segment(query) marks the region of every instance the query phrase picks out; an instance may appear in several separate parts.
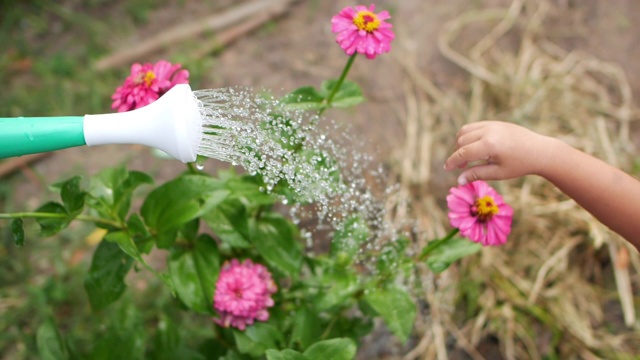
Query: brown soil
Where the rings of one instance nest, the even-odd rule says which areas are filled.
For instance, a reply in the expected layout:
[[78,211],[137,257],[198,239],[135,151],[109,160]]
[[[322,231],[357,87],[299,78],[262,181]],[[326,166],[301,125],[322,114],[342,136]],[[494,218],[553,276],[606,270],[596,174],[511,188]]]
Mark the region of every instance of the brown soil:
[[[437,47],[437,36],[447,21],[469,10],[509,5],[507,0],[487,0],[471,2],[463,0],[405,0],[401,1],[377,1],[377,9],[391,9],[397,38],[390,53],[371,60],[358,58],[348,78],[359,83],[369,101],[350,110],[328,112],[327,116],[348,124],[366,143],[366,151],[377,156],[380,162],[397,162],[400,154],[398,150],[403,144],[404,124],[398,110],[405,105],[403,86],[408,79],[395,57],[408,57],[437,85],[443,88],[458,88],[465,85],[466,74],[441,56]],[[260,29],[250,33],[211,56],[213,65],[208,73],[197,81],[203,89],[239,85],[270,89],[277,94],[283,94],[305,84],[317,86],[325,79],[337,78],[346,60],[346,56],[336,44],[330,30],[329,19],[343,7],[356,4],[348,1],[303,1],[296,3],[286,14]],[[638,24],[640,20],[640,3],[630,0],[620,0],[604,2],[594,0],[582,1],[557,0],[558,12],[552,25],[552,38],[566,48],[583,50],[601,59],[617,62],[624,69],[630,80],[636,99],[640,99],[640,41]],[[157,160],[146,148],[131,146],[104,146],[95,148],[81,148],[59,151],[36,165],[35,170],[46,179],[60,179],[79,173],[94,174],[102,168],[126,162],[133,168],[149,171],[159,179],[170,178],[185,168],[176,161]],[[117,42],[120,47],[128,42],[132,44],[160,29],[183,22],[194,16],[203,16],[237,2],[223,1],[213,6],[189,0],[157,10],[149,16],[149,22],[138,29],[138,34],[127,40]],[[36,202],[42,185],[25,181],[18,190]],[[159,53],[139,61],[152,61],[168,55]],[[212,172],[218,164],[213,161],[206,166]]]
[[[377,9],[391,9],[396,37],[392,51],[373,60],[358,58],[348,78],[361,84],[368,101],[350,110],[328,112],[327,116],[350,125],[354,133],[366,140],[366,151],[377,156],[379,161],[392,165],[398,162],[405,132],[401,109],[405,106],[404,89],[407,78],[396,57],[408,57],[437,85],[443,88],[460,88],[465,86],[467,74],[441,56],[437,47],[437,37],[446,22],[468,10],[509,5],[509,0],[408,0],[398,1],[382,0],[377,2]],[[270,89],[277,94],[283,94],[305,84],[317,86],[325,79],[338,77],[347,58],[336,44],[330,30],[330,18],[345,6],[353,6],[357,3],[343,0],[301,0],[284,15],[258,30],[250,33],[212,56],[213,66],[202,79],[196,79],[203,89],[239,85]],[[549,25],[553,40],[567,49],[583,50],[601,59],[618,63],[628,75],[636,100],[640,99],[640,27],[640,2],[633,0],[557,0],[558,11]],[[184,165],[176,161],[157,159],[148,149],[137,146],[105,146],[93,148],[79,148],[59,151],[34,165],[34,170],[49,183],[79,174],[94,174],[103,168],[127,162],[131,168],[144,170],[154,175],[159,182],[172,177],[184,170]],[[218,6],[238,4],[233,1],[223,1],[214,6],[186,0],[180,6],[176,4],[156,11],[139,31],[139,37],[166,26],[188,21],[186,14],[201,16]],[[19,184],[16,190],[25,209],[32,209],[41,203],[44,185],[32,180],[25,180]],[[228,166],[211,160],[206,165],[206,171],[213,172],[219,166]],[[167,54],[154,54],[153,58],[140,61],[153,61]],[[451,175],[440,174],[443,180],[453,182]],[[380,358],[385,349],[378,349],[376,357]],[[460,43],[473,42],[473,35]],[[442,161],[446,154],[440,154]]]

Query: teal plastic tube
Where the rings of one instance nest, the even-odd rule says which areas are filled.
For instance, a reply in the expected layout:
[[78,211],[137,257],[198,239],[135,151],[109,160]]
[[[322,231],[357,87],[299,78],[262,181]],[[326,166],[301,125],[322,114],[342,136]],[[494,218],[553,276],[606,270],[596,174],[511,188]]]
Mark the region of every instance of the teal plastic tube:
[[0,158],[4,158],[29,154],[53,151],[73,147],[85,145],[85,140],[83,128],[84,116],[61,116],[59,117],[30,117],[0,118]]

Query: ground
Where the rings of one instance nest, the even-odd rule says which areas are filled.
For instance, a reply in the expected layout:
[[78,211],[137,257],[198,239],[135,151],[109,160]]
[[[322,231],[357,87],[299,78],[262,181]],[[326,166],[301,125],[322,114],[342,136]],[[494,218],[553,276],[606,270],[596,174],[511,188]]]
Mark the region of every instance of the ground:
[[[405,0],[401,2],[381,1],[377,3],[378,9],[391,9],[397,38],[393,44],[393,51],[374,60],[358,58],[349,78],[361,84],[369,101],[348,112],[331,112],[327,115],[349,124],[366,144],[366,151],[376,155],[381,162],[397,162],[404,135],[404,121],[397,110],[405,105],[403,96],[407,78],[396,58],[404,57],[415,63],[435,84],[443,88],[461,86],[467,75],[441,56],[437,47],[437,36],[447,21],[469,10],[501,6],[511,2],[496,0],[474,1]],[[319,86],[320,82],[328,78],[337,78],[346,60],[346,56],[334,42],[328,20],[342,8],[353,4],[347,1],[297,1],[284,15],[275,19],[267,26],[247,34],[215,54],[209,54],[213,65],[198,82],[203,89],[238,85],[269,89],[278,94],[283,94],[300,86],[309,85]],[[640,99],[640,66],[636,60],[640,55],[640,39],[637,35],[640,16],[640,4],[631,0],[619,0],[607,2],[554,0],[560,12],[554,16],[555,40],[567,49],[585,51],[596,57],[619,64],[628,76],[636,99]],[[106,146],[95,148],[82,148],[59,151],[36,165],[36,170],[45,179],[65,178],[84,168],[90,175],[105,167],[130,160],[130,167],[155,171],[159,178],[170,177],[184,168],[180,163],[169,161],[157,161],[145,148],[124,146]],[[182,24],[191,17],[202,16],[234,3],[227,1],[212,5],[188,1],[169,3],[150,14],[147,23],[139,27],[139,34],[114,42],[114,52],[125,46],[135,46],[135,42],[170,25]],[[38,184],[24,182],[19,192],[38,197]],[[170,57],[171,51],[150,54],[140,61],[152,61],[163,56]],[[207,164],[207,169],[212,172],[216,163]]]
[[[398,59],[409,61],[441,89],[464,90],[468,74],[446,59],[438,50],[438,37],[448,21],[470,10],[506,6],[512,2],[505,0],[415,0],[389,1],[376,2],[377,10],[390,9],[397,37],[391,52],[372,60],[358,58],[348,78],[361,84],[368,102],[347,111],[329,111],[326,116],[349,125],[363,142],[366,151],[391,168],[397,167],[401,160],[406,131],[404,115],[406,103],[405,92],[410,79]],[[211,67],[196,81],[200,88],[213,88],[238,85],[269,89],[278,95],[305,85],[319,86],[324,79],[337,78],[348,58],[335,43],[328,20],[341,9],[356,3],[343,0],[297,0],[286,13],[219,50],[205,55],[211,58]],[[600,1],[596,0],[554,0],[555,11],[549,20],[550,38],[565,49],[585,52],[598,58],[618,64],[628,77],[636,102],[640,99],[640,66],[637,60],[640,56],[640,2],[629,0]],[[34,164],[33,171],[48,182],[59,180],[78,174],[94,174],[103,168],[127,162],[131,168],[151,172],[159,182],[173,177],[184,169],[184,165],[176,161],[158,159],[148,149],[138,146],[103,146],[92,148],[78,148],[59,151]],[[170,1],[150,14],[147,22],[139,26],[137,33],[111,40],[114,51],[129,46],[163,29],[240,3],[232,1],[219,1],[216,5],[185,0]],[[16,176],[27,176],[15,189],[18,203],[31,210],[41,202],[43,183],[27,171]],[[171,49],[151,54],[137,61],[152,61],[172,55]],[[435,183],[453,183],[453,175],[435,171]],[[212,172],[227,165],[211,160],[205,164],[205,171]],[[467,33],[457,46],[470,46],[477,37]],[[438,169],[446,154],[435,155],[434,169]]]

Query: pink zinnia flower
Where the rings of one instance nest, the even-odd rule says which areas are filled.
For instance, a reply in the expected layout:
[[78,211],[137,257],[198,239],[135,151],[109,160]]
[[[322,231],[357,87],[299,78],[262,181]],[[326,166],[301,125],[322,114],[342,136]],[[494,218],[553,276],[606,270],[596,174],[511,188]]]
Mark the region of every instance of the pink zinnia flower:
[[484,181],[475,181],[467,184],[451,188],[447,200],[449,211],[448,215],[451,226],[459,229],[461,235],[485,246],[490,245],[500,245],[505,243],[510,232],[513,212],[512,208],[504,202],[502,197]]
[[125,81],[123,85],[118,87],[112,97],[112,109],[117,109],[118,113],[139,108],[147,105],[156,100],[175,85],[178,84],[188,83],[189,73],[187,70],[180,70],[181,64],[172,64],[166,60],[161,60],[154,64],[148,63],[143,64],[135,63],[131,66],[131,72]]
[[214,298],[214,308],[218,311],[220,318],[214,320],[218,324],[225,327],[231,326],[245,331],[246,326],[253,324],[255,320],[266,321],[269,317],[268,308],[274,305],[271,295],[277,291],[277,287],[274,282],[270,273],[264,265],[255,264],[250,260],[245,260],[242,264],[236,259],[232,259],[231,262],[225,262],[217,280]]
[[390,23],[384,21],[391,18],[388,11],[383,11],[377,14],[374,13],[375,5],[371,4],[369,8],[362,5],[356,6],[355,8],[347,7],[343,9],[340,13],[332,18],[332,32],[337,33],[336,41],[347,55],[352,55],[356,52],[366,55],[367,58],[372,59],[378,55],[389,51],[391,42],[395,36]]

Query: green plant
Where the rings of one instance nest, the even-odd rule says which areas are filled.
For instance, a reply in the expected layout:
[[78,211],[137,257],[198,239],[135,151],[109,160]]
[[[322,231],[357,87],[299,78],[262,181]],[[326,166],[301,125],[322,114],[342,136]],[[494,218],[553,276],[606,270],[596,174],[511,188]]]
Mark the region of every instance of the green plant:
[[[105,232],[84,275],[84,268],[74,268],[57,275],[70,278],[64,285],[49,279],[42,288],[28,289],[41,298],[57,299],[60,304],[82,304],[70,311],[80,312],[85,321],[67,321],[62,314],[52,314],[41,302],[21,309],[38,308],[33,336],[25,341],[43,358],[146,358],[157,359],[192,358],[251,359],[350,359],[354,357],[360,340],[372,331],[375,319],[379,317],[400,341],[405,342],[411,337],[416,309],[411,289],[403,279],[410,278],[417,262],[426,261],[434,272],[442,271],[455,261],[480,250],[476,244],[451,236],[427,246],[418,258],[407,255],[409,240],[401,236],[374,250],[376,257],[372,271],[364,271],[356,259],[374,231],[356,210],[331,233],[329,252],[316,254],[305,252],[300,228],[276,207],[284,196],[290,205],[307,201],[299,197],[286,181],[280,181],[271,191],[260,174],[252,175],[238,174],[231,170],[218,172],[215,177],[201,172],[191,165],[182,175],[158,185],[150,174],[121,167],[108,168],[89,178],[74,177],[50,187],[59,193],[59,199],[47,202],[31,212],[1,213],[0,219],[10,219],[9,231],[18,247],[34,246],[29,234],[30,219],[35,219],[43,237],[64,234],[72,223],[86,223]],[[268,268],[277,286],[268,318],[243,328],[218,325],[210,320],[221,316],[214,307],[216,284],[227,261],[249,259]],[[322,114],[326,109],[351,107],[365,101],[360,86],[345,79],[357,55],[351,55],[339,78],[324,81],[318,89],[310,86],[297,89],[279,100],[288,107]],[[315,161],[316,170],[328,175],[338,192],[342,179],[332,158],[305,148],[292,123],[284,120],[269,133],[274,140]],[[146,289],[130,289],[127,278],[138,272],[153,275]],[[67,74],[68,62],[62,57],[54,66],[58,74]],[[68,289],[83,285],[87,296],[86,300]],[[151,262],[150,257],[159,255],[167,259],[162,267]],[[272,119],[284,118],[283,114],[271,113]],[[8,321],[26,318],[25,312]],[[29,278],[26,270],[22,279]]]

